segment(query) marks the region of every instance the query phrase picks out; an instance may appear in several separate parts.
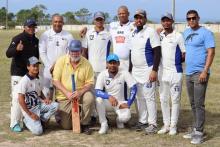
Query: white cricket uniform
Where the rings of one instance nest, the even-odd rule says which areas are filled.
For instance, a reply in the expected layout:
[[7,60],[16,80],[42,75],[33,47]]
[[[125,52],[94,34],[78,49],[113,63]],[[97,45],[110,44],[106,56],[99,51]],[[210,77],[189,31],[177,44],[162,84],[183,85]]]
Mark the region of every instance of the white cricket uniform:
[[51,115],[52,115],[57,111],[58,107],[58,103],[54,102],[53,102],[50,104],[46,105],[46,104],[41,102],[39,96],[41,96],[41,92],[43,88],[43,86],[39,78],[33,78],[26,74],[20,81],[17,88],[17,95],[20,94],[26,95],[25,96],[25,101],[26,105],[29,110],[30,111],[34,113],[40,117],[40,120],[33,120],[21,107],[24,118],[24,122],[26,126],[33,134],[38,135],[42,134],[43,132],[42,126],[41,124],[41,120],[45,122],[49,119]]
[[82,41],[82,45],[83,47],[88,49],[88,59],[92,66],[95,73],[99,73],[104,70],[106,69],[106,59],[110,52],[111,42],[111,37],[110,33],[106,30],[104,30],[100,32],[96,32],[94,28],[89,30],[88,30],[85,37]]
[[99,118],[100,123],[107,123],[106,114],[106,110],[114,110],[118,116],[117,115],[118,118],[117,119],[124,123],[125,122],[126,122],[130,119],[131,115],[130,110],[129,108],[124,115],[118,114],[120,113],[119,109],[119,105],[123,103],[127,103],[127,101],[125,101],[124,92],[124,83],[126,82],[129,88],[130,88],[137,83],[136,82],[128,71],[123,70],[119,70],[115,77],[113,78],[110,77],[107,68],[106,70],[101,72],[98,77],[97,80],[95,88],[96,89],[103,90],[104,88],[106,93],[107,91],[108,95],[114,96],[118,101],[118,106],[114,107],[111,105],[108,99],[103,99],[99,97],[96,98],[96,107],[98,112]]
[[[163,122],[165,126],[176,126],[178,121],[179,112],[180,106],[180,99],[182,88],[182,71],[183,73],[182,64],[182,53],[185,52],[184,39],[182,35],[174,30],[173,31],[173,32],[167,35],[165,35],[163,30],[160,34],[162,56],[159,71],[159,80],[160,84],[159,89],[160,96],[161,106],[163,117]],[[170,114],[170,110],[169,99],[171,97],[172,106],[171,113],[171,117]]]
[[119,57],[120,61],[120,68],[124,70],[128,71],[129,65],[129,57],[131,45],[128,39],[129,37],[130,32],[131,32],[135,29],[133,23],[129,21],[127,24],[125,24],[121,25],[119,21],[115,22],[110,23],[110,33],[112,37],[113,47],[113,52]]
[[[51,81],[52,77],[51,76],[50,69],[55,63],[58,58],[63,55],[67,53],[68,50],[67,49],[68,43],[73,39],[72,35],[68,32],[63,30],[59,33],[57,33],[51,28],[43,33],[40,38],[39,43],[39,51],[40,57],[44,65],[43,72],[43,81],[44,85],[47,89],[48,90],[51,86],[52,85]],[[45,93],[44,91],[45,95],[48,95]]]
[[146,25],[144,25],[142,31],[141,29],[138,33],[136,29],[130,34],[131,46],[131,59],[133,66],[132,71],[132,75],[138,83],[137,86],[138,89],[137,94],[137,101],[139,112],[139,122],[143,123],[147,123],[155,125],[157,125],[156,121],[157,117],[157,113],[155,97],[156,83],[157,82],[150,82],[149,80],[149,76],[152,70],[153,64],[153,48],[160,46],[160,41],[159,36],[156,32],[156,31]]

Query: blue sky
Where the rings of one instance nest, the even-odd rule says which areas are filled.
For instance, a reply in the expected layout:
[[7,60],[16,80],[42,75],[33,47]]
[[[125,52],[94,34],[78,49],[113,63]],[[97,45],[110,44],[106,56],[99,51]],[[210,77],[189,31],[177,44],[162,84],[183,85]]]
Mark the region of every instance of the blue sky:
[[[9,11],[15,13],[22,9],[28,9],[38,4],[42,4],[46,6],[48,10],[46,12],[51,14],[56,13],[63,13],[67,11],[76,11],[82,8],[87,8],[90,12],[101,11],[108,12],[112,16],[117,15],[117,8],[121,5],[125,5],[129,8],[130,14],[131,12],[130,18],[133,18],[133,15],[136,9],[140,8],[146,10],[148,14],[148,17],[150,20],[159,21],[161,15],[165,12],[171,12],[172,6],[172,0],[9,0]],[[196,9],[199,13],[202,21],[220,21],[220,0],[176,0],[176,21],[185,21],[185,16],[186,12],[190,9]],[[5,6],[7,0],[0,0],[0,7]]]

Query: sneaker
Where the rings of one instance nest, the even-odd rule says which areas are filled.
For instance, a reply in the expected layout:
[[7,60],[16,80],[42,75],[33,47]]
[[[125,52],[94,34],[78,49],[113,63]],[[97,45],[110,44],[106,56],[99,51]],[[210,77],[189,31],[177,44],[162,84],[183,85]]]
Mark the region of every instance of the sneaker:
[[22,130],[22,129],[19,124],[16,124],[12,129],[11,127],[11,131],[16,132],[21,132]]
[[138,122],[133,126],[130,128],[133,129],[137,131],[141,131],[145,129],[147,126],[147,124],[144,124],[140,122]]
[[124,123],[123,123],[119,121],[118,120],[117,118],[116,121],[117,128],[122,129],[124,128]]
[[82,134],[83,133],[87,135],[91,135],[92,134],[92,130],[90,129],[88,125],[83,125],[81,126],[82,130]]
[[175,126],[171,126],[170,128],[169,135],[176,135],[177,133],[177,127]]
[[201,144],[203,141],[203,132],[195,131],[194,135],[192,137],[191,143],[194,144]]
[[188,134],[183,135],[183,138],[187,139],[191,139],[195,132],[195,127],[192,131],[187,133]]
[[154,134],[157,133],[157,126],[156,126],[152,124],[151,124],[146,128],[145,129],[145,133],[146,135],[150,134]]
[[164,126],[156,133],[159,134],[164,134],[168,133],[170,129],[169,128],[168,126]]
[[106,134],[108,130],[108,124],[106,123],[102,123],[100,129],[98,133],[101,134]]

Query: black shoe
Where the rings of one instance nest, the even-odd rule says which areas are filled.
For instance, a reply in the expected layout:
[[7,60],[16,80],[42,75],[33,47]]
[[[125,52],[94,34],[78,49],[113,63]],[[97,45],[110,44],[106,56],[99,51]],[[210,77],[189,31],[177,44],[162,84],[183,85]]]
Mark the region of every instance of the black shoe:
[[89,127],[89,125],[83,125],[81,126],[82,132],[83,133],[87,135],[91,135],[92,133],[92,131]]
[[144,124],[140,122],[137,123],[133,126],[130,128],[137,131],[141,131],[145,129],[148,125],[149,124]]
[[92,126],[92,127],[96,125],[97,120],[98,119],[94,116],[91,117],[90,126]]

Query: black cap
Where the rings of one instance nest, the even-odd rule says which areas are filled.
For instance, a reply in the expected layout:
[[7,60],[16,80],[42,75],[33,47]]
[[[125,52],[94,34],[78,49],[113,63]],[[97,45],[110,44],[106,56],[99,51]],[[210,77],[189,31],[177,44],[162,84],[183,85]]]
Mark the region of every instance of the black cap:
[[37,24],[35,20],[33,19],[28,19],[24,22],[24,26],[29,26],[27,27],[32,26],[37,26]]

